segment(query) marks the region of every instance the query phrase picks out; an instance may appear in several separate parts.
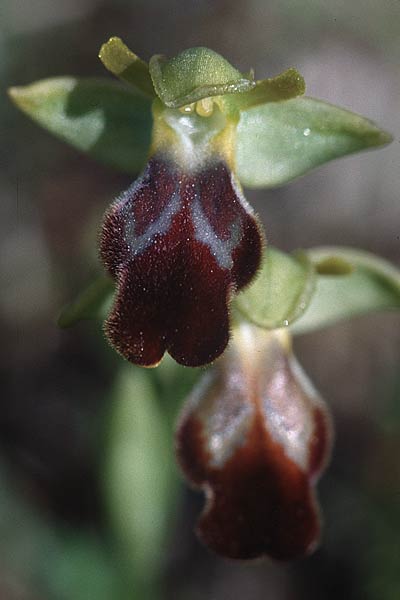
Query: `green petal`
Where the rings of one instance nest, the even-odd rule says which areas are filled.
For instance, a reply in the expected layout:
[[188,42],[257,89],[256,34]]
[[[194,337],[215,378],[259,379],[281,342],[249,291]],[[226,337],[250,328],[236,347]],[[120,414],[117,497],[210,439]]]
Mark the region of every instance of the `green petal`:
[[114,282],[108,277],[104,276],[100,276],[84,289],[73,302],[64,307],[58,319],[58,325],[63,328],[68,328],[82,320],[89,319],[104,319],[111,306],[115,287]]
[[126,46],[120,38],[116,37],[111,37],[108,42],[102,45],[99,54],[99,58],[107,69],[122,80],[133,85],[145,94],[151,97],[155,96],[154,89],[150,75],[148,64],[143,61]]
[[327,260],[341,260],[352,265],[353,269],[348,275],[318,275],[317,280],[316,291],[307,309],[303,315],[294,325],[292,329],[294,333],[303,333],[325,327],[343,319],[375,311],[400,309],[400,270],[386,261],[367,252],[360,251],[350,248],[323,247],[314,249],[307,252],[311,260],[317,265]]
[[235,298],[235,306],[244,317],[258,326],[271,329],[287,326],[300,317],[306,309],[313,294],[315,283],[315,272],[311,263],[305,255],[301,253],[291,256],[271,247],[267,247],[260,271],[255,281]]
[[252,78],[243,75],[221,56],[212,50],[202,47],[187,49],[170,60],[161,55],[156,55],[151,58],[149,65],[151,75],[156,92],[165,105],[172,108],[177,108],[204,98],[212,96],[242,92],[250,89],[256,85]]
[[372,122],[351,112],[312,98],[304,97],[278,102],[270,102],[241,112],[237,133],[237,174],[243,185],[251,187],[265,187],[283,184],[319,165],[332,159],[367,148],[387,144],[392,140],[390,135],[382,131]]
[[257,81],[255,87],[249,91],[235,97],[237,107],[241,110],[247,110],[252,107],[269,102],[275,102],[292,98],[305,94],[305,84],[304,79],[296,69],[291,68],[275,77]]
[[141,169],[146,159],[149,147],[152,122],[151,115],[151,103],[143,97],[117,83],[99,79],[77,79],[70,77],[61,77],[39,81],[24,87],[14,87],[9,90],[10,97],[19,108],[34,120],[57,136],[95,159],[120,170],[135,173]]

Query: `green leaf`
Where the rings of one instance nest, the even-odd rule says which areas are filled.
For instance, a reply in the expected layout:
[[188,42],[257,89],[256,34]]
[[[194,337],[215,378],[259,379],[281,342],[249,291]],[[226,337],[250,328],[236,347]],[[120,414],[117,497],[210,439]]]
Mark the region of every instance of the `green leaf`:
[[102,45],[99,54],[99,58],[107,69],[122,80],[134,86],[148,96],[154,97],[155,93],[149,71],[148,64],[143,61],[126,46],[120,38],[116,37],[111,37],[108,42]]
[[150,72],[156,92],[165,105],[172,108],[177,108],[197,101],[203,98],[219,95],[248,91],[256,85],[252,78],[243,75],[221,56],[212,50],[202,47],[187,49],[170,60],[160,54],[152,57],[149,64]]
[[98,79],[77,79],[70,77],[60,77],[39,81],[25,87],[14,87],[9,90],[10,97],[19,108],[34,120],[63,140],[97,160],[124,171],[135,173],[141,169],[145,162],[150,144],[150,137],[152,124],[151,113],[151,103],[146,99],[116,82]]
[[299,253],[293,256],[288,255],[269,246],[266,251],[260,271],[253,283],[236,297],[235,304],[240,313],[253,323],[263,328],[272,329],[287,326],[300,317],[306,309],[314,291],[315,281],[315,273],[312,265],[305,255]]
[[104,318],[111,306],[112,301],[115,289],[115,285],[111,278],[104,276],[100,276],[85,288],[74,301],[63,308],[58,320],[58,325],[62,328],[68,328],[80,321],[87,319]]
[[[61,521],[54,521],[17,486],[8,469],[0,461],[0,528],[2,537],[0,553],[3,572],[16,573],[21,582],[29,583],[29,588],[36,598],[86,600],[94,598],[98,600],[122,600],[131,597],[132,586],[122,578],[120,566],[109,538],[90,527],[74,527]],[[3,600],[11,598],[8,593],[2,588]]]
[[127,597],[128,591],[128,584],[121,576],[117,558],[110,547],[98,537],[84,530],[82,532],[71,528],[65,531],[54,531],[53,525],[52,535],[58,539],[58,547],[47,553],[42,559],[41,572],[37,573],[36,577],[46,581],[47,586],[52,592],[51,598],[60,598],[79,600],[87,600],[92,597],[98,600],[107,600],[111,599],[120,600]]
[[241,112],[237,133],[237,174],[243,185],[256,188],[281,185],[317,166],[335,158],[364,149],[389,143],[392,139],[390,135],[382,131],[372,122],[358,115],[318,100],[305,97],[278,102],[270,102]]
[[239,95],[235,96],[235,100],[237,107],[241,110],[247,110],[252,107],[269,102],[275,102],[285,100],[305,94],[305,84],[304,79],[296,69],[291,68],[275,77],[257,81],[255,87],[249,91]]
[[[112,400],[112,414],[107,447],[104,477],[111,520],[121,545],[122,555],[126,556],[134,581],[141,582],[142,586],[150,585],[157,580],[166,549],[166,535],[172,519],[173,505],[178,480],[175,473],[172,434],[166,423],[157,400],[149,371],[126,365],[120,372],[115,384]],[[149,597],[148,593],[141,597]]]
[[343,260],[352,265],[353,271],[346,275],[318,275],[317,280],[316,291],[307,309],[303,315],[293,326],[293,333],[303,333],[325,327],[340,320],[375,311],[400,309],[400,270],[384,260],[369,253],[349,248],[323,247],[311,250],[307,253],[313,263],[317,264],[332,257]]

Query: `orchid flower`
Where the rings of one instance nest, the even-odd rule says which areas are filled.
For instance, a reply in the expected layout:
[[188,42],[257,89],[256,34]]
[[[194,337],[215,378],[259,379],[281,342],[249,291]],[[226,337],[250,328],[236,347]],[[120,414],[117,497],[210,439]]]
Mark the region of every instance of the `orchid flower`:
[[[391,137],[367,119],[321,101],[306,97],[303,77],[293,68],[271,79],[256,80],[252,71],[243,74],[217,53],[203,47],[186,50],[171,59],[155,54],[147,65],[115,36],[102,46],[99,56],[106,68],[128,85],[96,79],[53,78],[10,90],[10,96],[22,110],[56,135],[94,158],[139,177],[106,210],[100,234],[100,257],[106,272],[61,313],[60,326],[67,326],[83,318],[105,318],[105,333],[112,346],[132,364],[156,367],[166,352],[179,364],[194,367],[214,363],[193,389],[183,409],[176,433],[178,460],[189,482],[206,493],[206,504],[197,529],[202,540],[214,551],[230,558],[247,559],[267,555],[277,559],[290,559],[312,552],[319,540],[320,522],[315,486],[329,459],[333,432],[328,409],[293,355],[291,337],[357,314],[400,307],[400,275],[398,269],[381,259],[351,248],[319,248],[288,255],[268,245],[261,223],[245,199],[241,186],[266,187],[282,184],[333,158],[390,142]],[[129,410],[150,399],[148,381],[140,370],[143,386],[137,378],[129,389]],[[154,471],[154,503],[164,472],[157,461],[146,472],[145,489]],[[143,430],[154,430],[155,407]],[[161,418],[156,428],[158,438],[164,424]],[[130,365],[129,377],[139,371]]]

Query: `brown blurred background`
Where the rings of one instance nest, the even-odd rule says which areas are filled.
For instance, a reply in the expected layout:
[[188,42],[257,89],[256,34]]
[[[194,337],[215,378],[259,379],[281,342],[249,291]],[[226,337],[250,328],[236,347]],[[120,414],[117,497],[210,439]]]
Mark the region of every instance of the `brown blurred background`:
[[[57,0],[0,0],[0,133],[0,266],[1,396],[0,429],[0,600],[148,598],[132,585],[124,585],[109,550],[113,543],[102,499],[102,471],[104,430],[117,358],[105,347],[98,324],[84,324],[66,332],[54,325],[58,311],[97,270],[96,237],[101,212],[114,196],[131,183],[128,177],[102,167],[51,137],[18,112],[6,98],[5,88],[56,75],[107,76],[97,57],[98,47],[112,35],[118,35],[145,60],[155,53],[172,55],[189,46],[206,45],[221,53],[243,72],[254,66],[257,78],[272,76],[293,65],[306,77],[307,93],[367,116],[396,137],[388,148],[335,161],[280,189],[246,193],[265,223],[270,242],[286,250],[328,244],[360,246],[400,264],[400,3],[394,0],[297,0]],[[213,556],[200,546],[191,530],[202,501],[198,495],[184,490],[163,562],[159,598],[190,600],[225,600],[234,597],[250,600],[325,600],[336,599],[397,600],[400,596],[400,316],[388,314],[361,318],[297,339],[297,356],[332,407],[336,425],[336,442],[332,464],[319,489],[326,521],[322,546],[311,558],[292,564],[235,565]]]

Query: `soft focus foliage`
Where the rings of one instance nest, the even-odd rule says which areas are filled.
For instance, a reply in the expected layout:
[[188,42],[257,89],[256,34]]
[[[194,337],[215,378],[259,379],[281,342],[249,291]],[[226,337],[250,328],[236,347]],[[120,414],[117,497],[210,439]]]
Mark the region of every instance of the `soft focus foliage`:
[[63,328],[70,327],[81,320],[95,318],[103,320],[111,306],[112,298],[115,288],[114,282],[108,276],[99,276],[89,285],[82,291],[75,301],[65,307],[60,314],[58,321],[59,326]]
[[169,521],[176,491],[176,475],[174,469],[172,444],[168,424],[157,400],[156,390],[144,371],[130,367],[121,370],[115,382],[112,395],[113,405],[111,411],[105,460],[104,482],[106,495],[112,521],[126,562],[125,566],[137,589],[142,589],[146,596],[151,598],[159,578],[166,535],[169,530]]

